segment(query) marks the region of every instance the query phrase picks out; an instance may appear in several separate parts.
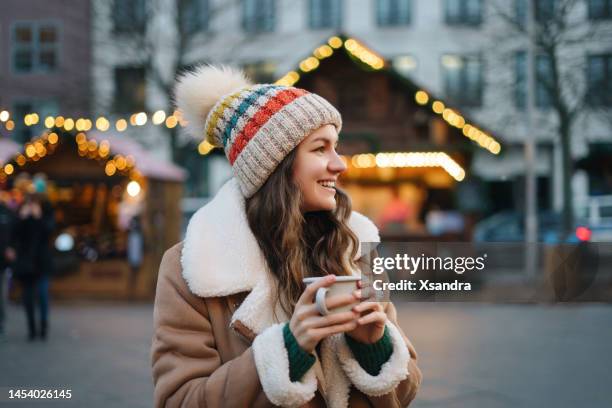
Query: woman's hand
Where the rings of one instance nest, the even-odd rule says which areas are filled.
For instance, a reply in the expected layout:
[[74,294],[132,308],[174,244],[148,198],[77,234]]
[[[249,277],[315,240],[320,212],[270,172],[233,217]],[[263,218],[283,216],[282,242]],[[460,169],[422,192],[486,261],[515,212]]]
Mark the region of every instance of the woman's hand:
[[[322,287],[330,287],[335,281],[335,275],[330,275],[307,286],[296,305],[289,326],[291,331],[301,348],[310,354],[321,340],[335,334],[350,331],[357,327],[357,318],[359,314],[353,311],[334,313],[322,317],[318,312],[314,300],[315,295],[318,289]],[[330,309],[351,304],[358,303],[357,292],[349,295],[340,295],[330,296],[326,302],[326,306]]]
[[[375,343],[383,337],[385,325],[387,317],[384,308],[380,302],[372,301],[366,301],[354,306],[352,310],[361,316],[357,321],[358,325],[356,328],[346,333],[349,336],[360,343],[371,344]],[[359,290],[356,295],[359,299],[361,296],[361,290]],[[358,284],[361,289],[362,287],[361,280]]]
[[[354,312],[362,314],[360,318],[357,320],[358,326],[354,329],[345,333],[349,336],[360,343],[371,344],[375,343],[383,337],[386,319],[386,314],[381,303],[373,301],[371,302],[364,302],[352,308]],[[368,312],[364,316],[363,312]]]

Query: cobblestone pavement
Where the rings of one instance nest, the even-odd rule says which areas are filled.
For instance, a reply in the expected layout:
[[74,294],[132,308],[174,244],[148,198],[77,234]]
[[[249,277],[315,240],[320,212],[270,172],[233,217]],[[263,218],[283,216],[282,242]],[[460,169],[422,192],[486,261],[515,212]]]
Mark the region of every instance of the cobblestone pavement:
[[[505,407],[571,407],[582,406],[593,408],[612,406],[612,353],[612,306],[595,304],[587,305],[505,305],[419,302],[415,303],[397,303],[401,325],[413,342],[419,354],[419,364],[425,374],[422,388],[412,406],[417,408],[440,407],[500,408]],[[24,313],[15,305],[8,305],[6,339],[0,345],[0,406],[31,407],[152,407],[152,389],[150,373],[149,350],[152,328],[152,306],[147,304],[87,302],[66,304],[53,304],[50,335],[47,342],[26,343]],[[8,388],[72,389],[72,400],[16,401],[7,399]]]

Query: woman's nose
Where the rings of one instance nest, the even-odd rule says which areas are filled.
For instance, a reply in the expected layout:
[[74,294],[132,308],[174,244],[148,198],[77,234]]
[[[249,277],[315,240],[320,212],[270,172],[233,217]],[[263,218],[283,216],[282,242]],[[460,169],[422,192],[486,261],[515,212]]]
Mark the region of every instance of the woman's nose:
[[329,164],[329,170],[333,172],[337,172],[339,173],[344,172],[347,168],[346,164],[344,162],[340,156],[334,151],[332,154],[333,155],[332,159]]

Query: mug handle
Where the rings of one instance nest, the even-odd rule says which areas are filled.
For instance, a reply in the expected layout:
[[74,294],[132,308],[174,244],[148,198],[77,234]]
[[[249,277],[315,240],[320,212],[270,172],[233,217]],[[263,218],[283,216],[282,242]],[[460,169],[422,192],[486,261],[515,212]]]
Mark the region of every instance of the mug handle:
[[320,315],[325,316],[329,314],[329,310],[327,308],[326,303],[326,299],[327,293],[329,288],[325,287],[322,287],[317,290],[315,297],[315,304],[316,308]]

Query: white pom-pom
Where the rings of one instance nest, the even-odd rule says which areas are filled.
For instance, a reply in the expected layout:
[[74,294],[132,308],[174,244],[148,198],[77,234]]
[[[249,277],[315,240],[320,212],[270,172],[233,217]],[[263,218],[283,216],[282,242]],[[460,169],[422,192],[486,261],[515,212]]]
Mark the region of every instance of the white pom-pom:
[[[252,84],[241,70],[227,66],[202,65],[181,75],[177,80],[174,93],[176,106],[188,123],[186,127],[187,133],[196,140],[201,140],[206,136],[204,126],[208,113],[221,97]],[[209,138],[209,142],[216,146],[221,147],[219,142]]]

